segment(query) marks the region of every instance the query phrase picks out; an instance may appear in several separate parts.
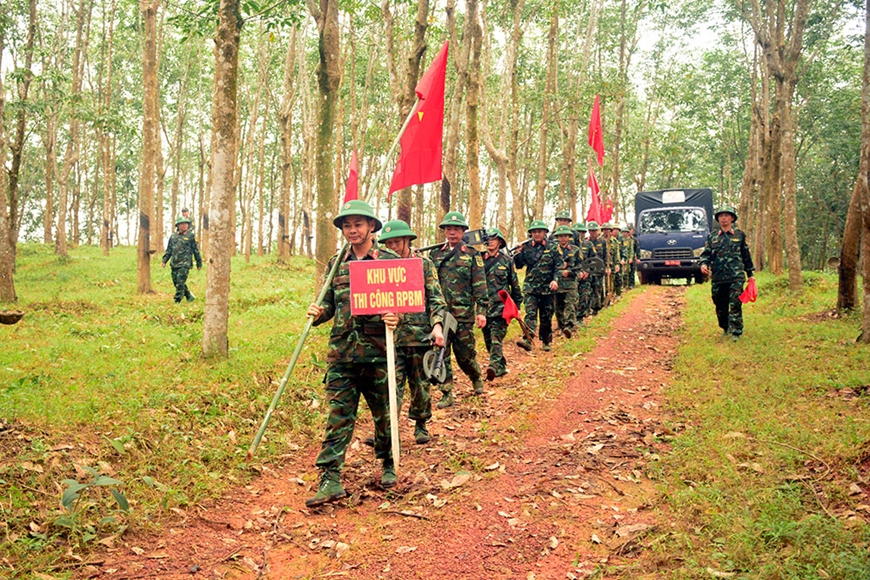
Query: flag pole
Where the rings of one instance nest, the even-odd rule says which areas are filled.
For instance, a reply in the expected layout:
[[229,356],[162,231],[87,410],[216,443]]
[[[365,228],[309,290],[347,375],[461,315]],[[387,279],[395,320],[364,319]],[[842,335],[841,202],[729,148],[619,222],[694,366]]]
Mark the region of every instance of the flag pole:
[[[259,445],[267,427],[282,395],[298,359],[305,341],[313,325],[313,317],[308,316],[305,326],[298,340],[291,359],[256,435],[251,443],[247,452],[246,460],[251,461]],[[406,119],[394,141],[369,192],[376,192],[386,172],[387,164],[393,156],[403,134],[410,122],[420,101],[419,97]],[[325,280],[315,303],[320,306],[342,260],[336,259]],[[348,249],[348,245],[346,241],[339,252],[338,257],[344,256]]]

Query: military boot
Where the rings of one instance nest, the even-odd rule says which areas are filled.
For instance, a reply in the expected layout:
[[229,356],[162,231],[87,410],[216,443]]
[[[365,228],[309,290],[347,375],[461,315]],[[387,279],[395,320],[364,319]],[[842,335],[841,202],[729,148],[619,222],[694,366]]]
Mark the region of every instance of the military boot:
[[430,442],[430,436],[426,427],[426,422],[418,420],[416,423],[414,432],[415,440],[416,444],[424,444]]
[[191,302],[195,300],[195,296],[192,293],[188,292],[186,296],[186,300],[189,302]]
[[532,346],[531,342],[527,339],[526,338],[522,338],[522,339],[517,340],[516,344],[521,348],[529,352],[533,351],[532,350]]
[[479,377],[473,381],[473,385],[474,393],[475,395],[479,395],[483,394],[484,390],[484,386],[482,381]]
[[392,459],[385,459],[383,462],[383,469],[381,481],[381,486],[386,489],[394,488],[397,484],[397,478],[394,466],[394,463]]
[[542,350],[548,352],[550,352],[552,349],[551,345],[548,343],[544,343],[542,346]]
[[307,499],[305,503],[307,507],[314,507],[318,506],[345,498],[347,495],[340,482],[340,476],[338,472],[328,470],[323,472],[317,493],[311,498]]
[[443,393],[441,400],[436,404],[436,408],[442,409],[447,408],[453,406],[454,402],[454,398],[453,397],[452,392]]

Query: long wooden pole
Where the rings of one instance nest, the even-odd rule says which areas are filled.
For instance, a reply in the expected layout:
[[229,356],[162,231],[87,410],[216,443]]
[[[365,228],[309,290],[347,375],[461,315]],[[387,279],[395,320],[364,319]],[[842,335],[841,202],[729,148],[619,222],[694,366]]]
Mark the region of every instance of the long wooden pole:
[[[308,316],[303,332],[300,336],[293,354],[279,386],[264,417],[260,427],[247,452],[247,461],[251,460],[259,445],[274,411],[285,389],[290,376],[295,367],[305,341],[313,324],[313,318]],[[391,147],[369,192],[376,192],[385,176],[387,165],[392,158],[403,134],[415,113],[419,99],[418,99],[405,121]],[[342,260],[337,258],[327,275],[323,286],[315,303],[320,306]],[[394,413],[398,413],[393,400],[395,396],[395,384],[391,388],[390,410],[391,418]],[[395,360],[391,365],[388,359],[388,370],[395,382]],[[344,256],[348,250],[348,243],[345,241],[338,255],[340,257]],[[395,440],[397,445],[398,431],[397,426],[393,426]],[[398,462],[398,455],[394,453],[394,461]]]

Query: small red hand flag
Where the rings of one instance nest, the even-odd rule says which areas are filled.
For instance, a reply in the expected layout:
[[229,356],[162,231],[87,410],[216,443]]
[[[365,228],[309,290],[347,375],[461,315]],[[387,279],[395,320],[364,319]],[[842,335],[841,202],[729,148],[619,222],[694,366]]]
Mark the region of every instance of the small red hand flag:
[[444,114],[444,100],[448,47],[447,41],[416,86],[416,92],[418,99],[409,123],[400,139],[401,152],[390,184],[388,200],[393,192],[413,185],[432,182],[442,179],[442,149]]
[[597,154],[597,161],[599,166],[603,166],[603,160],[605,153],[603,140],[602,125],[600,110],[600,100],[598,95],[596,95],[593,106],[588,133],[588,143]]
[[502,316],[508,325],[514,318],[518,319],[520,315],[519,309],[511,298],[506,290],[503,289],[498,291],[498,295],[504,305],[503,313]]
[[358,199],[358,164],[356,152],[354,149],[349,167],[349,173],[346,185],[346,191],[343,204],[349,201]]

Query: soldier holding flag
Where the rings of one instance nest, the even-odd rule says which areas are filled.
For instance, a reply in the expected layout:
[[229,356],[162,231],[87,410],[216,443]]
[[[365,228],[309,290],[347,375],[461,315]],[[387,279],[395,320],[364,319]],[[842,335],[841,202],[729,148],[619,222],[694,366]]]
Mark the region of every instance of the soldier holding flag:
[[484,262],[489,300],[489,308],[487,312],[487,323],[483,330],[484,339],[489,355],[489,365],[486,376],[488,381],[507,374],[506,360],[503,353],[502,344],[507,332],[508,323],[503,317],[504,305],[499,296],[499,291],[506,291],[517,307],[521,306],[523,298],[513,262],[509,256],[502,251],[507,245],[504,235],[499,228],[491,228],[486,231],[489,236]]

